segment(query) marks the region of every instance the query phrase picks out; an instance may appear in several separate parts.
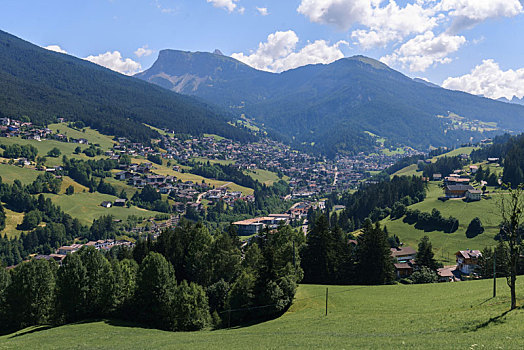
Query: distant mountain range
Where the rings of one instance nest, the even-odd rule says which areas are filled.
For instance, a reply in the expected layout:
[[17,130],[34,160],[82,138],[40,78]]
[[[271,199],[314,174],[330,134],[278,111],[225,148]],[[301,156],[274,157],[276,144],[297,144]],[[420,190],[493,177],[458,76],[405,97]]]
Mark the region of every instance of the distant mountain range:
[[254,138],[251,133],[228,124],[233,115],[227,110],[213,106],[191,97],[181,95],[135,78],[122,75],[87,61],[63,54],[49,51],[0,30],[0,114],[14,118],[26,115],[36,122],[43,124],[54,120],[58,117],[64,117],[69,120],[82,120],[87,124],[109,135],[125,136],[138,141],[147,141],[158,134],[143,123],[176,130],[177,132],[194,134],[211,133],[239,140],[250,140]]
[[510,100],[504,97],[497,99],[499,101],[507,103],[515,104],[524,105],[524,97],[520,99],[515,96],[512,96],[514,97]]
[[412,79],[375,60],[362,56],[356,56],[342,59],[327,65],[322,64],[310,65],[277,74],[257,70],[230,57],[212,53],[163,50],[152,67],[135,76],[142,79],[183,94],[197,96],[207,101],[230,109],[238,115],[243,114],[253,122],[263,127],[272,135],[304,147],[322,151],[332,155],[339,150],[354,152],[370,148],[375,142],[370,133],[385,138],[390,144],[403,144],[419,148],[443,145],[453,145],[485,137],[504,130],[524,130],[524,107],[495,101],[461,92],[447,90],[420,79]]

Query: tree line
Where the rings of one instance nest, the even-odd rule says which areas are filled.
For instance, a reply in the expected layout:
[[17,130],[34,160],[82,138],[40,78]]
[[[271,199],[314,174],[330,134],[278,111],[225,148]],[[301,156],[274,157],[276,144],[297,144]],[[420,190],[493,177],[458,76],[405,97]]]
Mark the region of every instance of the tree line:
[[222,327],[271,318],[280,314],[290,306],[298,283],[302,277],[300,258],[293,248],[299,249],[304,240],[303,235],[283,225],[273,232],[265,232],[242,249],[233,229],[211,235],[203,225],[184,222],[176,228],[164,231],[155,242],[151,240],[139,241],[134,249],[115,248],[105,255],[92,247],[84,247],[77,252],[66,256],[61,266],[52,261],[34,259],[20,264],[12,270],[0,269],[0,323],[3,331],[35,325],[50,324],[57,325],[89,319],[110,317],[132,321],[147,326],[167,330],[197,330],[207,327]]

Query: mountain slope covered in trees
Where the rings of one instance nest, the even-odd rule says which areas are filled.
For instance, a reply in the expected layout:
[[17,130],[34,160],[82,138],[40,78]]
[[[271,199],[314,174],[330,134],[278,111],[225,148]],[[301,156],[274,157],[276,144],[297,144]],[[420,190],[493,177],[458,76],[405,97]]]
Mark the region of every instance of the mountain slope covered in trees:
[[524,110],[522,106],[507,104],[461,92],[448,90],[412,79],[375,60],[361,56],[345,58],[327,65],[322,64],[310,65],[277,74],[256,70],[230,57],[202,52],[192,53],[173,50],[163,50],[151,68],[137,75],[137,77],[187,95],[194,95],[232,110],[239,115],[243,113],[260,125],[264,125],[269,132],[283,139],[303,146],[307,145],[332,154],[338,150],[357,151],[374,145],[374,141],[365,131],[384,137],[392,143],[400,143],[420,148],[442,145],[454,145],[475,138],[479,139],[494,131],[492,127],[486,127],[480,133],[477,127],[457,127],[457,121],[447,118],[437,118],[438,115],[447,117],[451,111],[463,118],[461,122],[486,123],[496,123],[496,129],[519,130],[523,128]]
[[245,131],[226,124],[230,117],[228,112],[208,105],[193,98],[174,93],[131,77],[127,77],[87,61],[70,56],[46,50],[0,30],[0,115],[16,118],[25,115],[35,122],[44,124],[62,116],[69,120],[81,120],[90,126],[110,135],[125,136],[138,141],[146,141],[157,134],[142,123],[174,129],[178,132],[195,134],[212,133],[239,140],[248,140],[253,137]]

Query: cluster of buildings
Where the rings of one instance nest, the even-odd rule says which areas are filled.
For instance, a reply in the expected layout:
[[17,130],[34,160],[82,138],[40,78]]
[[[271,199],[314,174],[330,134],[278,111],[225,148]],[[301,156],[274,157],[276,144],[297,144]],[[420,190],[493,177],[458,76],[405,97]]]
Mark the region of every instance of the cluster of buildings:
[[[479,266],[479,259],[483,256],[479,250],[471,250],[462,250],[455,253],[456,265],[439,268],[437,272],[440,282],[446,282],[461,281],[464,276],[471,276],[475,274]],[[397,248],[391,248],[391,255],[395,261],[394,265],[396,272],[398,278],[405,278],[411,276],[416,269],[416,265],[415,260],[417,252],[411,247],[401,247]]]
[[[84,138],[80,138],[78,139],[69,137],[63,134],[57,133],[48,128],[40,128],[35,126],[30,122],[24,122],[5,117],[0,119],[0,136],[7,137],[19,137],[25,139],[31,139],[39,141],[47,139],[50,140],[55,140],[65,142],[83,144],[89,144],[88,140]],[[60,119],[63,123],[63,118],[59,118]]]
[[55,253],[47,255],[37,255],[33,258],[37,259],[54,260],[61,263],[64,258],[69,254],[75,253],[83,247],[93,247],[98,250],[107,251],[117,246],[122,246],[131,248],[134,247],[134,243],[126,240],[122,240],[106,239],[107,240],[90,241],[84,244],[74,244],[67,246],[63,246],[57,249]]

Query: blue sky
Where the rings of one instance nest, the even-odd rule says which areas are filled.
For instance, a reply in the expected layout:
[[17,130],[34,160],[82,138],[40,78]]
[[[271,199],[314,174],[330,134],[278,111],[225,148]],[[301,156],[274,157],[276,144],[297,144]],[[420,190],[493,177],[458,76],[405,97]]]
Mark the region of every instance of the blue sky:
[[259,69],[279,72],[309,63],[328,63],[340,58],[360,54],[380,60],[409,76],[426,78],[446,87],[495,98],[516,96],[520,98],[524,96],[524,47],[521,43],[521,35],[524,31],[523,0],[243,0],[90,0],[82,1],[60,0],[37,1],[19,0],[2,0],[0,7],[0,29],[42,46],[90,60],[126,74],[131,74],[148,68],[155,60],[159,50],[167,48],[195,51],[212,51],[216,48]]

